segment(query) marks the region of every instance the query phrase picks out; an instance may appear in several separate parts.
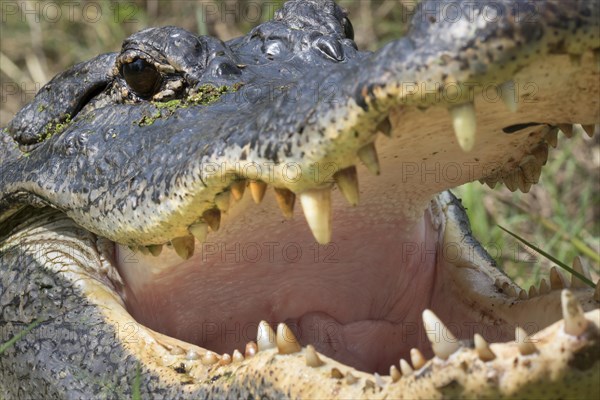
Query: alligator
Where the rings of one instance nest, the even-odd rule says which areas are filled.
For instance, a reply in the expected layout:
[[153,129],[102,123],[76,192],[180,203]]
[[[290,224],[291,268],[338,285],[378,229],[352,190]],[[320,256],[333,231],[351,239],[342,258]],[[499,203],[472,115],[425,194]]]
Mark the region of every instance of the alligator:
[[0,343],[10,341],[0,356],[0,397],[5,398],[508,398],[598,398],[600,391],[600,283],[594,283],[582,258],[574,259],[570,281],[557,269],[526,291],[507,276],[473,236],[462,202],[447,190],[473,180],[526,192],[537,182],[560,128],[569,137],[575,123],[591,134],[599,119],[600,3],[590,0],[424,1],[414,14],[408,34],[373,53],[358,51],[348,14],[331,0],[290,0],[269,20],[242,37],[226,42],[173,27],[149,28],[126,38],[120,52],[100,55],[56,75],[0,133]]

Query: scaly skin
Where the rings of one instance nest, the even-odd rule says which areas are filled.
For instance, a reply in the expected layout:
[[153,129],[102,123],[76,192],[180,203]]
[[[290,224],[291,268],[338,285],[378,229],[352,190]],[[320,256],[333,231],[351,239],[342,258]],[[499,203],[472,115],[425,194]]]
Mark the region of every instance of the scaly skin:
[[[460,204],[445,189],[479,178],[526,190],[538,177],[556,125],[580,123],[586,126],[599,122],[598,94],[599,6],[593,1],[576,1],[566,7],[559,1],[539,1],[530,18],[514,19],[507,10],[524,2],[475,2],[471,22],[430,19],[427,12],[416,13],[410,34],[371,55],[354,50],[342,11],[327,1],[298,0],[289,2],[274,22],[266,23],[247,36],[227,43],[170,28],[143,31],[126,40],[121,54],[105,54],[55,77],[0,135],[0,300],[3,340],[13,336],[34,320],[41,322],[0,357],[2,397],[111,397],[132,395],[137,377],[142,396],[312,397],[316,398],[581,397],[598,396],[600,372],[598,293],[574,278],[570,291],[561,291],[555,281],[550,292],[528,297],[498,269],[473,237]],[[434,278],[442,288],[431,295],[443,299],[483,325],[458,337],[464,341],[489,326],[510,330],[529,322],[542,331],[533,338],[535,349],[512,343],[492,344],[493,358],[464,345],[443,357],[440,352],[415,372],[381,377],[356,370],[324,356],[318,364],[307,347],[298,352],[294,339],[259,342],[260,352],[231,360],[144,327],[128,314],[126,283],[115,267],[115,244],[154,247],[172,241],[179,254],[189,255],[190,227],[210,223],[209,212],[218,215],[219,201],[239,180],[258,179],[301,198],[305,213],[311,211],[306,202],[318,197],[326,204],[331,186],[357,163],[357,153],[374,170],[363,150],[375,142],[378,130],[391,137],[378,152],[383,178],[361,182],[368,206],[374,196],[394,198],[394,209],[409,228],[429,220],[441,244],[459,243],[463,253]],[[167,77],[148,94],[132,89],[121,68],[141,56]],[[516,111],[489,99],[484,88],[510,82],[535,82],[534,91],[519,95]],[[243,202],[220,219],[228,231],[211,233],[218,241],[237,236],[244,228],[237,219],[249,205]],[[458,164],[466,172],[451,180],[421,174],[436,165]],[[321,244],[331,240],[331,222],[317,221],[311,229]],[[293,97],[271,91],[252,92],[251,88],[298,88]],[[269,166],[269,175],[251,175],[249,165]],[[298,180],[285,179],[291,162],[302,172]],[[261,218],[272,222],[271,204],[262,205]],[[398,172],[402,184],[392,185],[386,170]],[[500,18],[484,18],[492,5],[502,12]],[[210,90],[208,83],[227,86],[221,94]],[[288,225],[291,229],[305,223],[298,217]],[[411,169],[399,172],[396,157]],[[476,119],[476,136],[467,134]],[[429,1],[424,10],[441,4]]]

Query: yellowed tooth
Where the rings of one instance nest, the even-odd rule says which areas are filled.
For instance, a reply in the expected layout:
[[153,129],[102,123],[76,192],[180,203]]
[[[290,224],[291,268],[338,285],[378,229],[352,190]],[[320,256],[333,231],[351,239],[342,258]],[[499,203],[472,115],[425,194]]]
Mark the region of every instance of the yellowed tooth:
[[531,298],[538,296],[538,292],[537,288],[533,285],[531,285],[529,289],[528,297]]
[[431,343],[434,354],[440,358],[445,360],[452,354],[460,348],[460,344],[456,338],[437,316],[431,311],[431,310],[425,309],[422,314],[422,317],[426,333],[428,338]]
[[579,302],[569,290],[565,289],[561,293],[561,301],[565,333],[575,336],[579,336],[587,329],[588,321],[585,317],[581,304]]
[[354,375],[350,373],[352,372],[348,372],[346,375],[345,380],[346,378],[346,382],[348,385],[352,385],[358,382],[358,378],[354,376]]
[[273,330],[267,322],[263,320],[259,322],[257,333],[257,341],[256,341],[259,351],[262,351],[278,347],[276,346],[276,336]]
[[144,255],[149,255],[150,253],[149,249],[145,246],[138,246],[138,251]]
[[559,124],[558,126],[563,133],[567,138],[572,138],[573,136],[573,128],[571,124]]
[[195,244],[194,243],[194,238],[191,236],[187,236],[183,237],[177,238],[171,240],[171,243],[175,251],[182,259],[187,260],[193,256]]
[[160,255],[162,251],[163,247],[163,245],[151,245],[147,247],[149,248],[148,249],[151,254],[156,257]]
[[504,184],[511,192],[515,192],[518,188],[518,177],[515,171],[508,173],[507,175],[503,175],[502,179]]
[[558,144],[558,128],[556,127],[552,127],[549,132],[546,134],[545,139],[549,145],[550,144],[553,148],[556,148]]
[[518,101],[517,94],[515,88],[515,82],[511,80],[504,83],[499,87],[501,97],[508,110],[515,113],[518,109]]
[[583,130],[585,131],[588,136],[588,137],[592,138],[594,135],[596,128],[596,126],[592,124],[590,125],[582,125]]
[[[591,277],[589,269],[584,260],[579,256],[574,258],[572,265],[574,271],[577,272],[590,280],[591,280]],[[573,274],[571,277],[571,288],[584,288],[589,286],[583,281]]]
[[522,168],[517,169],[519,170],[515,170],[514,175],[516,179],[518,189],[523,193],[527,193],[529,192],[532,185],[532,183],[526,178]]
[[376,175],[380,175],[380,167],[377,152],[374,143],[370,143],[358,150],[358,157],[364,164],[370,172]]
[[318,355],[318,354],[315,349],[314,346],[310,344],[306,346],[305,352],[305,356],[306,364],[307,366],[315,368],[323,365],[324,363],[323,362]]
[[529,337],[526,331],[522,328],[517,326],[515,330],[515,341],[518,345],[519,352],[523,355],[529,355],[537,352],[537,349]]
[[293,333],[285,323],[279,323],[277,329],[276,339],[276,343],[278,350],[279,354],[291,354],[295,353],[300,352],[302,348],[298,341]]
[[245,358],[249,358],[254,356],[259,350],[258,351],[258,346],[255,342],[251,341],[246,344],[244,354]]
[[219,360],[218,356],[213,352],[212,351],[208,351],[202,356],[201,361],[202,365],[208,366],[216,364]]
[[485,362],[493,360],[497,357],[490,348],[487,342],[480,334],[476,333],[474,336],[474,340],[475,348],[480,359]]
[[223,353],[225,354],[222,354],[220,359],[219,361],[219,365],[226,366],[224,365],[228,365],[232,363],[232,357],[227,353]]
[[504,282],[502,285],[502,289],[504,293],[511,297],[517,297],[516,289],[511,285],[507,282]]
[[217,209],[213,208],[213,209],[206,210],[203,214],[202,218],[204,219],[213,232],[219,231],[218,230],[220,226],[221,214],[221,212]]
[[331,372],[331,377],[335,379],[342,379],[344,378],[344,374],[337,368],[335,367],[331,369],[330,374]]
[[521,289],[518,296],[519,300],[526,300],[528,299],[528,295],[527,291]]
[[231,193],[229,191],[225,191],[225,192],[220,193],[215,196],[215,204],[218,209],[222,212],[227,212],[230,206]]
[[294,193],[287,189],[274,188],[277,203],[283,214],[287,219],[291,219],[293,217],[293,213],[296,196]]
[[550,288],[545,279],[546,278],[542,278],[540,283],[539,292],[540,295],[549,293],[550,292]]
[[409,363],[406,360],[402,359],[401,359],[399,363],[400,367],[400,370],[403,376],[406,376],[412,374],[414,370],[413,369]]
[[476,116],[474,104],[471,102],[450,108],[450,112],[452,119],[453,128],[458,142],[463,151],[468,152],[472,150],[475,144],[476,136]]
[[551,290],[560,290],[566,287],[567,287],[567,283],[565,279],[562,274],[558,271],[557,267],[552,267],[550,270],[550,286]]
[[256,204],[260,204],[262,201],[266,192],[267,186],[268,185],[264,182],[258,181],[250,181],[250,183],[249,183],[251,195],[253,199]]
[[345,169],[339,171],[333,176],[336,182],[340,191],[350,205],[355,206],[358,204],[359,198],[359,189],[358,180],[356,166],[352,166]]
[[387,137],[391,137],[392,136],[391,132],[392,130],[391,122],[388,116],[385,119],[380,122],[377,126],[377,131],[381,133]]
[[546,164],[548,159],[549,151],[548,146],[546,143],[542,143],[533,150],[533,154],[536,159],[538,165],[542,166]]
[[427,361],[419,349],[413,347],[410,351],[410,355],[412,364],[414,369],[419,369],[423,367]]
[[317,242],[321,244],[326,244],[330,242],[332,231],[331,200],[331,189],[327,187],[320,189],[310,189],[300,194],[300,199],[306,220]]
[[402,375],[401,373],[395,365],[392,365],[391,364],[389,373],[392,380],[392,382],[396,382],[400,380]]
[[204,243],[208,234],[208,223],[199,222],[190,226],[189,229],[190,233],[201,243]]
[[235,201],[240,201],[243,197],[247,184],[246,180],[239,180],[233,182],[230,187],[231,194]]
[[233,353],[232,358],[234,362],[240,362],[244,360],[244,355],[237,349],[235,349]]

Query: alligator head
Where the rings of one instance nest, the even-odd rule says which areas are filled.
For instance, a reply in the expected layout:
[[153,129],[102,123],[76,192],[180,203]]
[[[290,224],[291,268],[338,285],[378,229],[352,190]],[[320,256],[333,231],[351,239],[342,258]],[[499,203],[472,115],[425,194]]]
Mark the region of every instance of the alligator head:
[[20,336],[0,357],[0,385],[4,396],[111,397],[139,392],[153,396],[304,397],[509,397],[598,395],[600,374],[600,294],[578,259],[570,285],[557,271],[527,292],[506,277],[472,235],[462,204],[447,189],[477,179],[526,191],[536,182],[561,124],[566,132],[577,122],[589,131],[598,120],[599,4],[593,1],[494,1],[426,1],[415,15],[408,35],[372,54],[356,50],[351,23],[343,11],[330,0],[290,0],[271,21],[228,43],[173,27],[147,29],[127,38],[120,53],[102,55],[59,74],[12,120],[0,137],[0,301],[4,339]]

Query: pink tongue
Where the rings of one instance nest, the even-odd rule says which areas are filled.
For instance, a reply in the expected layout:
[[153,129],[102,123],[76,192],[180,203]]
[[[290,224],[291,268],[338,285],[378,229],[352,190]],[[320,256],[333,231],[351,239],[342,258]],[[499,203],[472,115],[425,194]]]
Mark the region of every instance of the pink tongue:
[[[419,345],[415,334],[410,338],[402,337],[408,324],[420,324],[420,312],[429,305],[433,282],[439,233],[431,226],[429,214],[409,230],[405,222],[386,216],[379,220],[368,219],[354,210],[338,212],[332,243],[327,246],[317,246],[301,217],[269,227],[269,232],[246,228],[236,232],[223,230],[208,240],[214,240],[202,247],[197,242],[196,255],[184,263],[165,248],[159,258],[137,255],[137,263],[119,266],[127,284],[127,306],[134,318],[152,329],[214,351],[231,353],[236,348],[242,350],[248,341],[255,340],[258,322],[263,319],[273,324],[287,321],[304,345],[310,343],[325,354],[363,370],[384,372],[412,347]],[[180,263],[168,270],[152,274],[146,272],[166,261]],[[274,238],[270,252],[268,244],[256,240],[262,237]],[[249,250],[261,248],[262,255],[257,260]],[[237,238],[233,242],[220,235]]]

